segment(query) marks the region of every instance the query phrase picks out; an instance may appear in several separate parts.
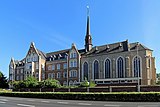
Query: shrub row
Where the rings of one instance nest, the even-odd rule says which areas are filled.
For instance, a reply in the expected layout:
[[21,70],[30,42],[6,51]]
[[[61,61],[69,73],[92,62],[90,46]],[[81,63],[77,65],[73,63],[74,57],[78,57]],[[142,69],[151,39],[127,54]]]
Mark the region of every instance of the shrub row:
[[41,98],[52,99],[56,99],[73,100],[85,100],[102,101],[131,101],[142,102],[140,101],[147,102],[159,102],[160,100],[160,92],[140,92],[142,93],[134,92],[126,93],[128,92],[111,93],[88,93],[72,92],[54,92],[56,93],[50,92],[0,92],[0,96],[4,96],[17,97],[34,98]]

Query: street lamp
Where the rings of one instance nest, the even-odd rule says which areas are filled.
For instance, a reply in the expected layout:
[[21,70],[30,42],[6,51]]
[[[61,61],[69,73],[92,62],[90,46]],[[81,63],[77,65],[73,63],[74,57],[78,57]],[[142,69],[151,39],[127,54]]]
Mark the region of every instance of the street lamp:
[[140,74],[139,65],[138,56],[138,52],[139,42],[137,42],[137,61],[136,59],[137,68],[136,66],[137,70],[136,68],[138,74],[137,76],[138,82],[138,84],[137,89],[138,87],[137,91],[140,92],[140,86],[139,75],[140,77],[139,72]]
[[69,69],[68,71],[69,66],[68,61],[68,56],[70,56],[66,53],[67,66],[67,86],[69,86],[68,81],[68,76],[69,72],[68,74]]

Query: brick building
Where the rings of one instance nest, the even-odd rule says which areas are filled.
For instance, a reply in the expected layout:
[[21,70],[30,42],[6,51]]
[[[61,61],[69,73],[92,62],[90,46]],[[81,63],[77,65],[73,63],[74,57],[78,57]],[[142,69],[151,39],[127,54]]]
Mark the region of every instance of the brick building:
[[32,75],[40,81],[44,80],[48,78],[55,79],[59,80],[62,85],[74,85],[84,80],[85,76],[88,80],[88,81],[92,80],[100,84],[106,84],[137,83],[139,79],[141,85],[150,85],[154,84],[156,80],[156,76],[155,59],[152,55],[153,50],[148,48],[142,44],[137,42],[133,43],[129,43],[128,40],[123,41],[111,44],[107,44],[100,46],[93,46],[92,41],[92,37],[90,33],[90,18],[88,14],[87,19],[87,27],[85,39],[85,45],[84,49],[80,49],[80,50],[76,48],[75,44],[72,44],[70,48],[54,52],[48,53],[43,52],[37,49],[34,43],[31,43],[29,49],[25,58],[19,61],[12,58],[9,65],[9,81],[18,81],[26,79],[28,76]]

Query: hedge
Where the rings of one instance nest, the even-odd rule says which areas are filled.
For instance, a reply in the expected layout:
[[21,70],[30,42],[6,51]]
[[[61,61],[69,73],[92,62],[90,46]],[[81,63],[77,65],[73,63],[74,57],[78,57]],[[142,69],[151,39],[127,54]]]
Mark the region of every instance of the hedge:
[[128,92],[111,93],[93,93],[71,92],[0,92],[0,96],[18,97],[33,98],[38,98],[55,99],[72,100],[84,100],[101,101],[122,101],[143,102],[159,102],[160,100],[160,92],[139,92],[141,93],[136,92],[132,92],[126,93]]

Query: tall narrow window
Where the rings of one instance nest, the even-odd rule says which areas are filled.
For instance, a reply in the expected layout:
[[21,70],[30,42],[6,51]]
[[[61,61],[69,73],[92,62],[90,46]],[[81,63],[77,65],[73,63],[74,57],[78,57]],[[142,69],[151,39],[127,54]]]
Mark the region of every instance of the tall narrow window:
[[139,78],[141,76],[140,69],[141,64],[140,63],[140,58],[136,56],[134,59],[134,63],[133,61],[134,65],[133,63],[134,67],[134,77],[138,77],[138,72],[139,74]]
[[105,64],[105,78],[111,78],[110,74],[111,76],[111,68],[110,70],[111,66],[110,68],[111,63],[110,65],[110,60],[108,59],[106,59]]
[[94,79],[99,79],[99,64],[97,60],[94,62]]
[[84,81],[86,77],[88,81],[89,77],[88,79],[88,63],[86,61],[83,65],[83,71],[84,77],[83,75],[84,79]]
[[117,68],[118,74],[118,78],[124,78],[124,65],[123,58],[121,56],[119,59],[118,57],[117,64]]

